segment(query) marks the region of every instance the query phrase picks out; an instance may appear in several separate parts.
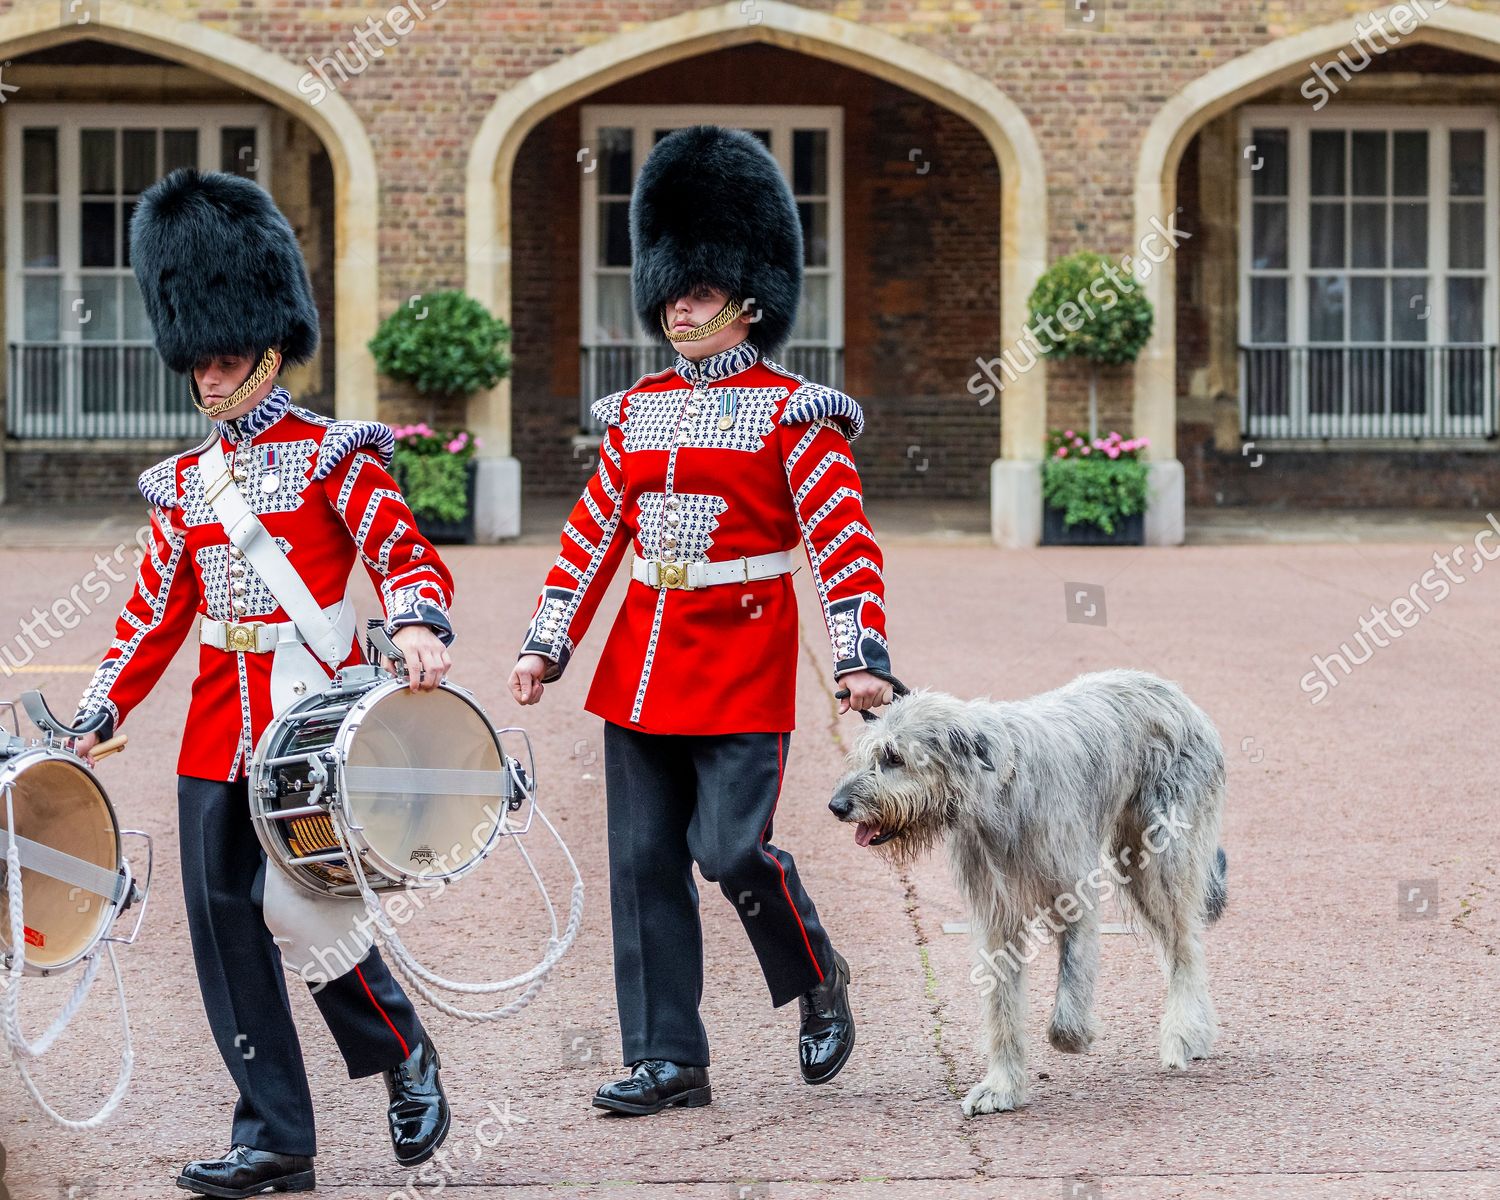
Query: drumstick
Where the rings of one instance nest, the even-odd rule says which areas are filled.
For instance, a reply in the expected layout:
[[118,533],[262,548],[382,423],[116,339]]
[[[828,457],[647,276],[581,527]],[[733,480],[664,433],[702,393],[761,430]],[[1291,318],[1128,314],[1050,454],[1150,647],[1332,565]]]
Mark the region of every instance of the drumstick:
[[95,762],[102,758],[124,749],[128,741],[128,735],[120,734],[94,747],[89,756]]

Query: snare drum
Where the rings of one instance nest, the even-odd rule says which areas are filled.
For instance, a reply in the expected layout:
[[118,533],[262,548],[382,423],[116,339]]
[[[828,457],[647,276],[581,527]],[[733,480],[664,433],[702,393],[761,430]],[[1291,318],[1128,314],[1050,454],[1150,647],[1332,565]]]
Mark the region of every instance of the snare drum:
[[518,806],[508,762],[495,729],[471,693],[445,681],[433,692],[417,693],[385,671],[370,665],[341,670],[326,690],[297,701],[272,720],[259,740],[248,772],[251,818],[268,858],[303,887],[319,895],[357,895],[358,886],[335,828],[335,818],[344,829],[373,891],[458,878],[478,864],[506,830],[507,813]]
[[[122,846],[123,835],[144,836],[120,829],[114,809],[100,781],[82,758],[59,746],[28,743],[0,731],[0,956],[9,964],[11,919],[5,854],[13,837],[17,845],[21,870],[25,973],[48,977],[85,960],[101,941],[131,942],[135,939],[107,937],[115,918],[142,892],[137,891]],[[10,790],[16,829],[7,829],[5,793]]]

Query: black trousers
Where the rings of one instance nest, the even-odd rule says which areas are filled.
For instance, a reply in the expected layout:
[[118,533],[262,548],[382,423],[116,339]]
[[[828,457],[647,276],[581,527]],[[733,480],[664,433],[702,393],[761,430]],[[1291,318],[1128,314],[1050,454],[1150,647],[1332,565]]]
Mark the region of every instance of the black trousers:
[[[202,999],[219,1052],[239,1091],[232,1129],[232,1142],[284,1154],[315,1154],[313,1108],[279,952],[261,914],[264,878],[269,865],[250,820],[246,781],[230,783],[178,776],[180,855],[188,924]],[[425,1034],[408,998],[385,965],[377,946],[353,970],[310,990],[353,1078],[377,1074],[402,1062]]]
[[702,937],[692,863],[734,904],[757,956],[775,1007],[789,1002],[819,983],[832,965],[832,948],[790,854],[769,843],[791,733],[746,733],[707,736],[646,734],[606,721],[605,762],[615,976],[624,1062],[659,1058],[686,1065],[708,1066],[710,1049],[699,1013],[703,987]]

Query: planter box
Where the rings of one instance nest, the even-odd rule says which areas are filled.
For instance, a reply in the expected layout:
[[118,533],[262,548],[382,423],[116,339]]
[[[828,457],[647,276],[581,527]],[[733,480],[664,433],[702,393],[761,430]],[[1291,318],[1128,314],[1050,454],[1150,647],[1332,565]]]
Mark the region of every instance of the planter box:
[[[472,544],[475,539],[475,507],[477,462],[471,458],[467,465],[466,489],[467,509],[465,517],[457,522],[443,521],[415,513],[419,530],[426,539],[435,544]],[[406,485],[398,470],[396,477],[404,492]]]
[[1044,505],[1043,545],[1144,545],[1144,512],[1117,520],[1114,534],[1108,534],[1094,524],[1085,522],[1069,527],[1064,525],[1064,509]]

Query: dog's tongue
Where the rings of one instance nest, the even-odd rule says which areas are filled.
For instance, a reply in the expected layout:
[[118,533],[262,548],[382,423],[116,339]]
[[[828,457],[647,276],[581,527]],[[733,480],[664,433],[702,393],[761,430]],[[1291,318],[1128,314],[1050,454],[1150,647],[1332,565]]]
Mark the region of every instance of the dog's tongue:
[[867,847],[870,843],[873,837],[878,836],[880,830],[865,822],[858,822],[854,838],[858,846]]

